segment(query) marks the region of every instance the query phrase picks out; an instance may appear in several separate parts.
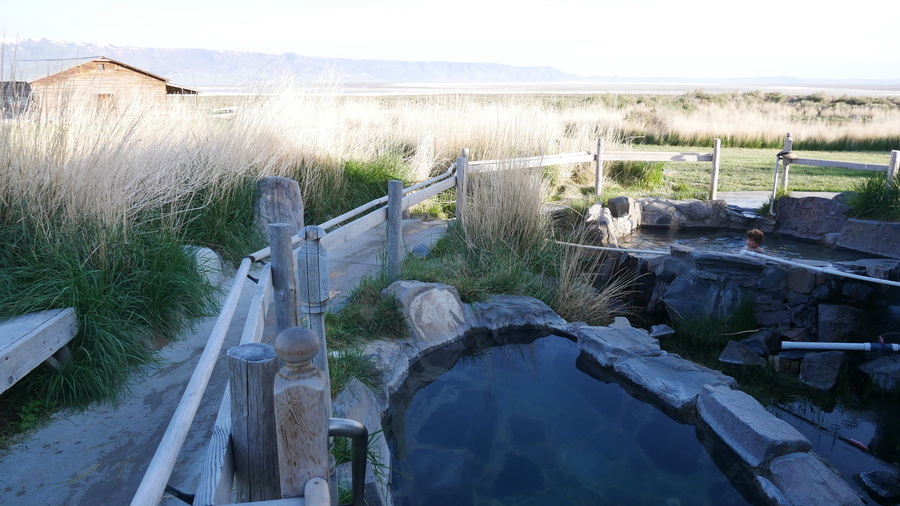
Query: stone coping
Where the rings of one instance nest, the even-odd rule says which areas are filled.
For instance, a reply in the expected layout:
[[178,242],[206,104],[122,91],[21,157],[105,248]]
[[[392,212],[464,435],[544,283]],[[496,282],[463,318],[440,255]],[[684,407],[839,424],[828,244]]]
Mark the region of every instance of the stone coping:
[[[386,289],[382,295],[396,297],[408,323],[409,337],[398,341],[374,341],[366,347],[364,354],[373,360],[381,383],[374,391],[354,380],[334,401],[334,416],[356,419],[366,425],[371,433],[382,430],[381,421],[388,409],[390,398],[411,375],[409,370],[425,353],[441,349],[453,355],[456,343],[476,333],[494,333],[515,328],[542,329],[574,338],[582,352],[590,356],[604,369],[613,373],[627,389],[651,400],[661,409],[710,433],[737,458],[752,477],[751,492],[761,504],[809,505],[816,504],[865,504],[855,490],[826,462],[810,450],[811,443],[794,428],[770,413],[752,397],[740,391],[733,378],[661,350],[658,341],[645,330],[633,328],[625,318],[617,318],[614,324],[600,327],[566,322],[542,302],[532,298],[516,296],[496,296],[485,302],[463,305],[455,288],[447,285],[398,280]],[[392,504],[388,476],[375,474],[371,468],[367,472],[366,496],[369,504]],[[382,437],[375,450],[390,469],[390,452]],[[424,386],[434,378],[417,378]]]

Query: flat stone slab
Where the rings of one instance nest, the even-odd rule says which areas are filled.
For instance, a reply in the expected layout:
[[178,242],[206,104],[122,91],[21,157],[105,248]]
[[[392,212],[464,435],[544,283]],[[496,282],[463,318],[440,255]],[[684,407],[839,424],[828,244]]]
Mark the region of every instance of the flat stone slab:
[[847,506],[865,504],[857,494],[840,476],[813,453],[802,452],[789,454],[773,459],[769,466],[771,474],[771,482],[782,492],[783,496],[791,505],[838,505]]
[[470,304],[471,311],[466,316],[471,328],[475,329],[479,328],[494,331],[509,327],[535,326],[540,327],[560,326],[565,325],[566,321],[554,312],[549,306],[537,299],[523,296],[500,295],[492,297],[485,302],[474,303]]
[[758,467],[773,458],[790,453],[809,451],[812,447],[807,438],[785,421],[779,419],[770,413],[757,401],[751,396],[741,391],[719,386],[709,386],[702,391],[697,400],[697,412],[700,417],[718,436],[727,445],[751,467]]
[[641,388],[664,405],[679,412],[692,409],[701,391],[707,386],[720,386],[728,388],[737,388],[737,382],[732,378],[719,372],[693,363],[674,354],[665,353],[658,356],[631,358],[618,361],[613,364],[614,370],[633,383]]
[[580,327],[577,332],[577,342],[581,351],[590,355],[602,366],[610,367],[618,361],[623,359],[644,356],[657,356],[662,353],[658,340],[650,336],[648,331],[627,326],[628,327]]

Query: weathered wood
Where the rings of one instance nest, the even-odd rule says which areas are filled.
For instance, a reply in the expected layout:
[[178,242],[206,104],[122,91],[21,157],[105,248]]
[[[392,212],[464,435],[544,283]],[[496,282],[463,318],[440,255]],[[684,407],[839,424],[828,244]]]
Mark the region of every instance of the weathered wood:
[[260,179],[257,183],[257,199],[254,205],[254,213],[259,227],[265,232],[268,225],[275,223],[286,223],[291,225],[290,235],[295,235],[304,226],[303,203],[300,187],[298,182],[290,178],[277,176],[268,176]]
[[292,225],[280,223],[268,225],[272,263],[272,281],[274,292],[274,298],[277,332],[298,325],[297,314],[297,293],[295,259],[293,254],[291,241],[292,231]]
[[580,152],[576,153],[570,153],[527,157],[511,159],[489,160],[475,161],[469,162],[467,168],[469,173],[476,173],[514,168],[533,168],[557,165],[579,163],[587,163],[595,160],[594,154],[590,152]]
[[[791,163],[791,157],[785,156],[782,160],[782,164],[783,168],[781,185],[783,190],[787,191],[789,184],[789,171]],[[785,153],[792,153],[792,141],[791,134],[787,132],[784,142],[782,152]]]
[[888,171],[888,166],[884,165],[849,162],[829,160],[798,158],[790,160],[790,165],[798,165],[824,167],[849,169],[854,170],[876,171],[883,172]]
[[595,164],[595,195],[600,196],[602,192],[604,175],[603,171],[603,167],[605,152],[605,138],[599,137],[597,143],[597,150]]
[[306,483],[313,478],[321,478],[329,475],[328,443],[326,401],[326,382],[323,372],[315,368],[311,362],[319,347],[319,339],[312,330],[296,327],[281,332],[276,339],[275,348],[279,357],[285,364],[276,377],[274,387],[276,423],[281,491],[283,497],[303,496]]
[[277,446],[275,432],[273,387],[275,376],[278,372],[279,366],[274,347],[263,343],[250,343],[231,348],[227,351],[231,405],[231,435],[235,476],[235,488],[238,501],[261,501],[281,498],[278,476]]
[[218,504],[231,504],[234,475],[234,455],[232,450],[231,431],[231,402],[230,389],[227,385],[225,390],[211,435],[204,464],[194,497],[193,506],[212,506]]
[[[77,317],[74,308],[66,308],[43,311],[19,316],[0,322],[0,364],[2,364],[2,377],[0,377],[0,394],[6,390],[39,365],[61,350],[74,338],[78,331]],[[66,364],[58,363],[58,367]]]
[[721,140],[717,138],[714,141],[712,161],[712,168],[711,173],[709,199],[712,200],[717,200],[717,189],[720,166],[720,156]]
[[249,271],[251,263],[250,258],[245,258],[237,270],[234,282],[222,306],[221,310],[189,382],[138,488],[131,502],[131,506],[141,506],[159,503],[198,408],[219,354],[226,334],[229,328],[242,292],[243,282]]
[[628,151],[604,151],[604,161],[642,161],[646,162],[663,161],[686,162],[709,162],[713,161],[713,153],[690,153],[668,152],[650,152]]
[[387,218],[387,208],[380,208],[340,228],[331,231],[322,239],[324,247],[328,249],[333,249],[384,222]]
[[457,220],[462,220],[465,215],[467,196],[467,183],[468,161],[468,149],[464,148],[461,156],[457,158],[456,163],[457,167],[456,180],[456,208],[455,212]]
[[329,371],[327,355],[326,332],[324,322],[324,316],[330,296],[330,288],[328,252],[323,246],[322,236],[328,237],[321,227],[311,226],[304,228],[302,232],[304,240],[297,253],[299,272],[298,300],[302,311],[308,318],[308,326],[319,338],[319,352],[313,362],[316,367],[323,371],[327,383]]
[[[296,498],[291,498],[268,501],[247,503],[235,503],[230,506],[303,506],[312,505],[302,497],[294,497]],[[323,503],[327,505],[329,503]]]
[[405,210],[413,206],[437,195],[451,188],[455,187],[457,182],[455,178],[450,178],[435,184],[429,188],[423,189],[414,193],[410,194],[403,199]]
[[307,482],[304,488],[304,496],[307,506],[327,506],[332,504],[330,495],[328,482],[322,478],[313,478]]
[[271,263],[262,268],[253,297],[249,306],[244,328],[241,339],[241,344],[257,342],[261,342],[265,328],[265,319],[269,306],[274,301],[274,292],[272,284],[272,272]]
[[889,187],[896,183],[897,176],[900,174],[900,150],[892,150],[891,152],[889,164],[887,170],[887,186]]
[[401,268],[403,251],[402,230],[403,186],[402,181],[394,180],[388,181],[388,197],[386,243],[386,274],[388,283],[391,283],[399,278]]

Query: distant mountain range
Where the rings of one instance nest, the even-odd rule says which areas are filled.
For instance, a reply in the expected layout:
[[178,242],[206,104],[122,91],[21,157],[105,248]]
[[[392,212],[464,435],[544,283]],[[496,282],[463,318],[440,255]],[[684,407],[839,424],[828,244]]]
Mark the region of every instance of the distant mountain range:
[[834,87],[845,86],[894,88],[900,86],[900,81],[798,79],[790,77],[772,77],[716,79],[646,78],[583,76],[563,72],[551,67],[526,67],[498,64],[427,61],[367,60],[306,56],[293,53],[276,54],[200,49],[174,49],[110,46],[87,43],[73,43],[42,39],[3,43],[1,76],[9,75],[12,63],[23,64],[39,60],[57,63],[60,70],[68,67],[66,60],[97,56],[105,56],[163,77],[176,84],[203,89],[250,87],[271,84],[282,78],[289,78],[298,83],[325,82],[385,84],[396,83],[665,83],[682,83],[682,88],[697,87],[697,82],[723,86],[815,86]]

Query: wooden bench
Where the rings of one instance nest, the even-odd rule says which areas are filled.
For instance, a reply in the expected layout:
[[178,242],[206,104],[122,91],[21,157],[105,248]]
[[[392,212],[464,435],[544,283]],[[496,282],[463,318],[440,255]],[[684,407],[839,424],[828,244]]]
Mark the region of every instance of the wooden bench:
[[79,331],[74,308],[64,308],[31,313],[0,321],[0,395],[41,363],[46,362],[58,369],[72,361],[67,345]]

